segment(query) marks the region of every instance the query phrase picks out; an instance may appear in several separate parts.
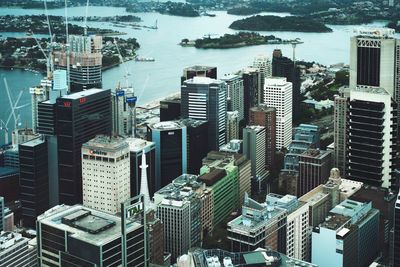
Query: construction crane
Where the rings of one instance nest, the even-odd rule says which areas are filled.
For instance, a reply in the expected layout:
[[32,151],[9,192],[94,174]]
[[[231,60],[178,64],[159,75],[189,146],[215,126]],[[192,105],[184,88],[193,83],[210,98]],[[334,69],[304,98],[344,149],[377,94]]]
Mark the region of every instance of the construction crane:
[[70,92],[70,46],[69,39],[68,20],[68,11],[67,0],[65,0],[65,18],[66,36],[66,53],[67,77],[67,82],[68,92]]

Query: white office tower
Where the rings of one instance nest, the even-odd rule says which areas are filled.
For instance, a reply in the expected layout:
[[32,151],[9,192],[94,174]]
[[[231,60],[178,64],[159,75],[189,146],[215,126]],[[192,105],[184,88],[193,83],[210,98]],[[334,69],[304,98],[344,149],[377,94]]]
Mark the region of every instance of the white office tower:
[[273,77],[272,76],[272,60],[268,57],[265,55],[259,55],[254,58],[253,65],[252,67],[257,68],[260,70],[261,80],[261,87],[262,89],[265,82],[265,79]]
[[134,96],[134,92],[132,87],[128,87],[124,88],[118,88],[113,92],[111,93],[112,111],[112,119],[113,133],[117,135],[124,136],[132,136],[133,130],[131,126],[135,124],[134,119],[134,111],[133,107],[134,107],[136,101],[136,97]]
[[130,197],[130,168],[129,145],[122,138],[99,135],[82,146],[82,178],[83,200],[84,206],[112,214],[120,212],[120,203],[127,201]]
[[227,111],[238,111],[239,115],[239,121],[242,121],[244,118],[244,89],[243,80],[240,76],[232,74],[228,75],[225,75],[221,80],[226,82],[227,88]]
[[291,142],[292,138],[292,82],[287,82],[286,78],[276,77],[271,78],[265,79],[264,90],[264,103],[269,107],[276,108],[276,148],[280,149],[283,147],[288,147]]
[[144,196],[144,206],[146,211],[149,209],[151,204],[150,197],[148,182],[147,173],[147,169],[148,165],[146,163],[145,149],[142,152],[142,160],[140,168],[142,169],[141,172],[141,177],[140,194]]
[[232,140],[239,139],[239,112],[237,111],[233,111],[231,112],[227,112],[227,122],[226,131],[227,137],[226,139],[228,143]]

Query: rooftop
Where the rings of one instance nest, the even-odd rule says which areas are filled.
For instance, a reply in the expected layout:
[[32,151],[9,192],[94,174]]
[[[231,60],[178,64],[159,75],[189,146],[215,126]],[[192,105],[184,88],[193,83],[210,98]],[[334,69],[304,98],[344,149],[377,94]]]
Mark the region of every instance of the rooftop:
[[184,83],[187,84],[206,84],[204,85],[213,84],[219,84],[224,83],[224,81],[213,79],[208,77],[204,77],[196,76],[192,78],[185,81]]
[[216,68],[216,67],[209,66],[195,65],[193,66],[191,66],[184,69],[184,71],[205,71]]
[[27,244],[28,239],[23,237],[22,236],[21,234],[13,232],[4,232],[0,231],[0,254],[4,251],[14,246],[15,244],[24,242],[24,240]]
[[163,130],[172,130],[181,129],[186,126],[183,125],[183,124],[178,121],[162,121],[164,122],[153,123],[155,124],[151,124],[148,126],[152,129]]
[[225,74],[224,76],[220,78],[223,81],[227,82],[236,80],[242,78],[238,75],[234,74]]
[[265,128],[264,126],[254,125],[249,125],[248,127],[247,125],[245,129],[252,130],[258,132],[259,132],[265,129]]
[[197,176],[190,174],[182,174],[182,175],[173,180],[171,183],[157,191],[154,196],[156,203],[164,199],[180,201],[184,200],[192,196],[192,192],[202,187],[203,185],[201,182],[197,181]]
[[94,88],[93,88],[91,89],[90,89],[78,92],[63,96],[62,98],[65,99],[70,99],[74,100],[89,96],[99,92],[106,91],[106,90]]
[[299,156],[302,157],[306,157],[311,158],[322,159],[328,156],[332,153],[332,151],[328,151],[316,149],[308,149]]
[[321,229],[322,228],[325,228],[336,231],[339,231],[346,225],[350,222],[351,218],[341,215],[332,215],[334,216],[330,216],[326,217],[324,222],[320,224]]
[[372,208],[372,204],[371,202],[367,203],[363,203],[347,199],[341,203],[335,206],[330,212],[330,213],[342,215],[351,218],[353,224],[356,223],[368,213]]
[[[71,233],[71,237],[96,246],[101,246],[121,236],[121,218],[117,216],[102,212],[80,205],[69,206],[65,205],[59,205],[47,211],[38,217],[38,220],[42,223],[63,231],[67,231]],[[127,231],[129,232],[140,227],[139,223],[133,222],[127,226]]]
[[269,112],[276,111],[276,109],[272,107],[269,107],[265,104],[260,104],[260,105],[253,107],[252,106],[250,110],[254,112]]
[[153,146],[156,143],[149,141],[143,139],[130,137],[125,140],[128,144],[131,152],[139,152],[143,151],[144,148],[147,147]]
[[180,122],[187,127],[197,127],[199,126],[207,123],[207,121],[197,120],[189,118],[185,119],[181,119]]
[[87,142],[82,145],[82,148],[92,149],[103,150],[111,152],[115,152],[129,147],[127,141],[126,143],[124,138],[120,137],[109,136],[101,135],[97,135],[96,137]]
[[211,186],[226,176],[227,174],[225,169],[221,169],[217,168],[216,169],[212,169],[209,173],[206,173],[198,177],[198,180],[204,182],[207,186]]

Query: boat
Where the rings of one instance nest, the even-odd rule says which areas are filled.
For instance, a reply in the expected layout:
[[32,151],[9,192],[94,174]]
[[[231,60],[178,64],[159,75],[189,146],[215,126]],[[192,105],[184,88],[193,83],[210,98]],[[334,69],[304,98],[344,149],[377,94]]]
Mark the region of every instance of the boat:
[[148,57],[137,57],[136,56],[135,61],[140,62],[154,62],[155,60],[154,58]]

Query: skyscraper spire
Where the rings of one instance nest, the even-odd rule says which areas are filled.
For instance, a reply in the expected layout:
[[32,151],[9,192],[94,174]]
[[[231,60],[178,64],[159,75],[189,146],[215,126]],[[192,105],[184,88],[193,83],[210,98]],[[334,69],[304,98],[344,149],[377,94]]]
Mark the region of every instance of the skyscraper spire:
[[140,194],[143,194],[144,196],[144,204],[145,210],[146,212],[149,208],[151,204],[149,190],[148,186],[147,173],[147,169],[148,165],[146,163],[146,155],[144,149],[142,152],[142,162],[140,167],[142,170],[141,175],[141,179]]

